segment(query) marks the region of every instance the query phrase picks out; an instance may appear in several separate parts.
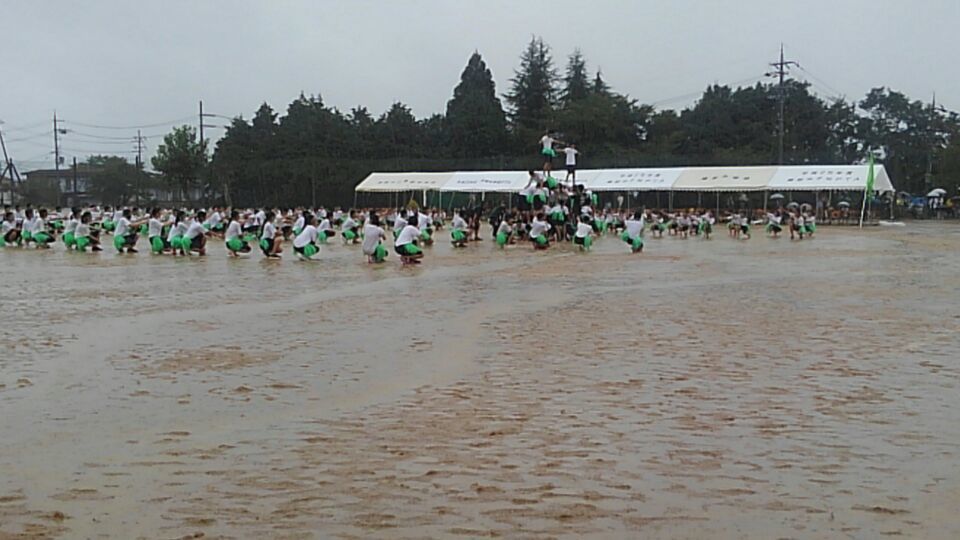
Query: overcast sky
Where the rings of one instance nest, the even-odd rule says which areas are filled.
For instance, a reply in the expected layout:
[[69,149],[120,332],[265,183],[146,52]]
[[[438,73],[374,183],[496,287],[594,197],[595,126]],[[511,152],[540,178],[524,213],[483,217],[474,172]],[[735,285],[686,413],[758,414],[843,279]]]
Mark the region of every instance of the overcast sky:
[[[499,94],[505,92],[519,56],[532,35],[543,35],[561,69],[575,47],[582,49],[592,71],[599,68],[615,90],[663,108],[687,107],[708,84],[752,83],[762,77],[783,41],[788,58],[802,64],[792,75],[809,80],[820,95],[860,99],[871,87],[885,85],[926,101],[935,93],[947,108],[960,109],[960,79],[952,63],[960,45],[960,0],[809,0],[797,1],[751,0],[707,1],[552,0],[548,2],[513,0],[315,0],[311,1],[171,0],[145,2],[126,0],[3,0],[0,63],[0,125],[19,170],[52,165],[52,116],[55,109],[71,132],[63,137],[66,160],[95,153],[132,152],[135,129],[102,129],[78,125],[128,126],[161,125],[143,128],[151,152],[173,121],[195,123],[199,99],[210,113],[248,117],[265,100],[281,113],[300,92],[320,93],[326,103],[344,110],[363,104],[377,116],[397,100],[407,103],[419,118],[443,111],[469,55],[478,49],[494,74]],[[224,130],[210,129],[207,134],[216,139]]]

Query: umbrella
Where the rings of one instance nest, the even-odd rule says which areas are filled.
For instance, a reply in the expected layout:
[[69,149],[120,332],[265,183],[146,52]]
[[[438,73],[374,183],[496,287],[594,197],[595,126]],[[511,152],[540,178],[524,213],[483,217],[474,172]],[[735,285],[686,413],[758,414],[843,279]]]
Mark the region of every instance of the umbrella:
[[808,211],[812,210],[812,206],[811,205],[807,203],[803,203],[800,207],[802,211]]
[[930,191],[927,195],[927,197],[940,197],[946,195],[947,191],[945,189],[941,188],[937,188]]
[[850,203],[846,201],[842,201],[838,203],[839,208],[840,207],[850,207]]
[[787,208],[795,208],[799,207],[799,203],[795,202],[790,202],[787,206]]
[[768,198],[771,200],[780,200],[785,198],[783,194],[779,193],[775,193]]

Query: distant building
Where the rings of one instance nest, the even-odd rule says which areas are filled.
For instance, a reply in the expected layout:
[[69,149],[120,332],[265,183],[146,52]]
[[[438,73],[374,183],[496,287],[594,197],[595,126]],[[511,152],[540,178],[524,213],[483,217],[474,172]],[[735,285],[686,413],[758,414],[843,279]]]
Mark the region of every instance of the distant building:
[[92,184],[92,178],[101,170],[85,164],[79,164],[75,167],[62,168],[58,171],[54,169],[38,169],[24,173],[26,178],[25,183],[34,192],[42,192],[48,197],[57,197],[56,204],[63,206],[79,206],[102,203],[90,192]]

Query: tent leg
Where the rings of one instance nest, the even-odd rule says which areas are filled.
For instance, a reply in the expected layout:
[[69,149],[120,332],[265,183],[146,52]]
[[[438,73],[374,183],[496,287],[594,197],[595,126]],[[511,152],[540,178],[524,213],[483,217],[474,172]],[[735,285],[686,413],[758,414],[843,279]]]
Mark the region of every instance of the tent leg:
[[426,208],[427,202],[427,194],[426,190],[423,190],[422,195],[422,205],[425,209]]
[[718,190],[716,197],[716,217],[719,218],[720,210],[720,193]]
[[669,211],[673,211],[673,196],[674,194],[672,190],[668,193],[668,209]]
[[768,199],[769,193],[768,191],[764,191],[764,212],[766,213],[768,210]]

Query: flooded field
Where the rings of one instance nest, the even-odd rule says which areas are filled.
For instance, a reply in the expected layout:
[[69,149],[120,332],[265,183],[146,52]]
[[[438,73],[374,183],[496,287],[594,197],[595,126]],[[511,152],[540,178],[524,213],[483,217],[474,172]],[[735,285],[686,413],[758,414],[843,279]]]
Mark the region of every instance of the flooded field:
[[9,250],[0,252],[5,287],[0,292],[0,538],[558,538],[960,538],[960,226],[913,223],[906,228],[822,228],[815,241],[703,239],[648,239],[646,253],[631,257],[622,241],[606,237],[587,255],[564,246],[539,254],[524,246],[499,252],[489,240],[457,252],[440,240],[421,267],[368,266],[357,248],[332,244],[316,263],[227,258],[217,247],[205,259]]

